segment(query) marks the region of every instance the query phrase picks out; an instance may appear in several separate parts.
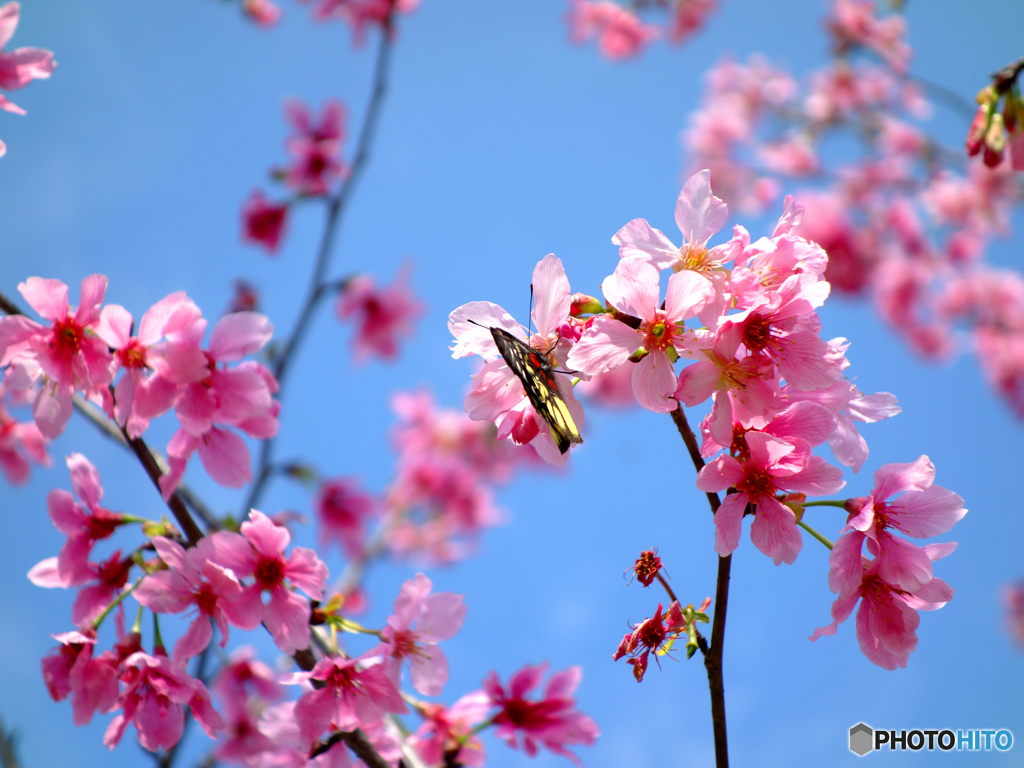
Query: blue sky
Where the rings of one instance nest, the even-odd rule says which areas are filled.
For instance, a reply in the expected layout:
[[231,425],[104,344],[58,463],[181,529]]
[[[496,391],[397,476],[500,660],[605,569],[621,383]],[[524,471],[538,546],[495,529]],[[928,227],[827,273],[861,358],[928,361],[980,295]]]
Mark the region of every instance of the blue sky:
[[[532,265],[550,251],[562,258],[574,289],[595,294],[617,258],[609,236],[637,215],[670,233],[682,162],[679,135],[702,90],[702,73],[720,57],[757,51],[800,74],[828,57],[819,0],[780,4],[726,0],[703,34],[679,49],[656,46],[638,61],[616,65],[567,42],[562,3],[533,0],[504,4],[425,0],[403,23],[375,154],[338,239],[331,273],[369,272],[386,283],[407,259],[415,265],[412,285],[429,308],[397,364],[352,365],[346,330],[324,309],[315,322],[284,399],[278,456],[304,456],[330,475],[360,475],[369,488],[384,488],[394,460],[387,438],[390,392],[426,385],[442,405],[460,407],[472,367],[448,355],[447,312],[469,300],[490,299],[525,318]],[[367,98],[374,46],[353,50],[341,24],[315,25],[304,7],[288,2],[281,26],[266,32],[244,22],[233,5],[205,0],[139,4],[26,2],[13,44],[52,48],[59,64],[54,76],[14,95],[29,116],[0,115],[7,156],[0,160],[0,290],[9,296],[26,276],[58,277],[73,287],[93,271],[110,276],[108,298],[136,315],[172,290],[184,289],[212,318],[227,304],[235,277],[252,279],[279,334],[288,332],[304,290],[323,215],[315,205],[298,212],[277,259],[238,242],[238,209],[284,155],[283,98],[343,99],[357,119]],[[862,305],[837,299],[822,311],[826,338],[845,335],[859,386],[896,393],[904,413],[864,430],[873,452],[860,476],[848,475],[848,496],[867,494],[876,467],[929,454],[938,469],[937,482],[963,495],[970,512],[948,537],[961,545],[936,571],[958,591],[951,604],[922,618],[919,645],[906,670],[886,673],[860,655],[851,621],[835,637],[808,644],[807,635],[828,621],[827,551],[809,540],[794,566],[775,567],[745,539],[735,555],[725,667],[731,750],[735,764],[816,766],[855,759],[845,748],[846,730],[859,721],[886,728],[1009,728],[1024,740],[1020,693],[1024,660],[1003,632],[999,588],[1024,574],[1024,526],[1013,484],[1024,456],[1021,426],[993,396],[969,355],[939,368],[921,363]],[[452,665],[446,701],[475,688],[491,668],[506,677],[526,662],[585,667],[578,703],[604,730],[596,748],[580,751],[586,766],[710,764],[712,746],[706,678],[699,661],[666,661],[639,686],[611,654],[628,623],[651,615],[659,597],[621,579],[640,550],[657,545],[680,596],[695,603],[714,591],[713,526],[669,417],[646,412],[612,413],[589,409],[586,440],[563,473],[525,473],[498,495],[511,523],[485,535],[478,556],[452,568],[428,571],[438,588],[465,593],[469,611],[463,631],[446,646]],[[45,514],[45,492],[69,484],[63,456],[80,450],[100,468],[110,508],[150,517],[162,514],[162,504],[137,464],[76,417],[52,449],[56,464],[23,488],[0,487],[7,546],[0,562],[0,718],[19,731],[25,767],[149,763],[128,738],[111,757],[100,741],[107,717],[75,730],[69,705],[49,701],[37,661],[67,626],[72,595],[37,590],[23,575],[62,543]],[[935,1],[908,4],[915,72],[970,97],[992,71],[1018,56],[1024,9],[1017,3]],[[393,562],[373,569],[368,582],[375,605],[365,623],[380,622],[414,565]],[[264,511],[310,510],[305,491],[279,482],[265,498]],[[217,511],[237,510],[243,494],[218,487],[194,470],[188,477]],[[932,129],[953,146],[963,139],[963,119],[938,107]],[[958,764],[1024,765],[1024,750],[956,756]],[[837,509],[810,511],[810,523],[829,536],[842,525]],[[525,765],[528,758],[490,740],[493,766]],[[1020,265],[1020,238],[993,247],[994,262]],[[190,765],[210,744],[193,733],[182,765]],[[771,230],[776,210],[762,220],[739,219],[757,236]],[[151,442],[166,445],[171,425],[156,425]],[[533,765],[567,765],[564,759],[542,754]],[[254,643],[273,659],[269,639],[253,634]],[[334,552],[326,556],[333,572],[343,564]]]

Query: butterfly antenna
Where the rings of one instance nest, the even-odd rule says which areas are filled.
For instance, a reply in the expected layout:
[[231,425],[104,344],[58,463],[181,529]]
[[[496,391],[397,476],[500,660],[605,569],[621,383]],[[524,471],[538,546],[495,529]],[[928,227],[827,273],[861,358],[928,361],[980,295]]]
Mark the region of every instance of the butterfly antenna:
[[534,297],[534,287],[531,281],[530,290],[530,302],[528,318],[528,340],[532,335],[532,309]]

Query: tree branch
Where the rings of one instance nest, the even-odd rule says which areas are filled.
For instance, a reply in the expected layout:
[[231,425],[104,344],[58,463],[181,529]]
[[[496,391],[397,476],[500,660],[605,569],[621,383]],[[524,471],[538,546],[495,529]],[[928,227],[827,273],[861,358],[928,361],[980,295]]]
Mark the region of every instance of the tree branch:
[[358,728],[353,731],[336,731],[327,739],[315,742],[309,754],[310,759],[324,753],[340,741],[344,741],[351,751],[365,763],[368,768],[390,768],[389,764],[383,759],[361,730]]

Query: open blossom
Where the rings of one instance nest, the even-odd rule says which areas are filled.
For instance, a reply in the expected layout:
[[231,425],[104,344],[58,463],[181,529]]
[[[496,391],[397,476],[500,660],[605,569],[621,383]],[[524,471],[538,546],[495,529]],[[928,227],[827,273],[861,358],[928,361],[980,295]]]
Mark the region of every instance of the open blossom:
[[712,290],[710,282],[689,270],[671,274],[663,309],[659,291],[659,272],[650,263],[632,258],[622,258],[617,265],[614,274],[604,281],[602,288],[610,304],[616,309],[640,319],[640,327],[634,328],[610,315],[599,316],[590,323],[568,355],[567,364],[588,374],[601,374],[623,365],[641,348],[647,353],[633,368],[632,383],[634,395],[643,407],[656,412],[670,412],[678,406],[673,397],[677,387],[674,360],[681,354],[690,354],[703,343],[683,322],[688,318],[695,317],[711,298]]
[[70,694],[72,702],[73,721],[76,726],[89,724],[95,712],[105,713],[112,708],[118,696],[118,661],[115,653],[107,650],[94,659],[95,633],[91,631],[85,632],[74,631],[50,635],[61,644],[41,659],[42,674],[48,691],[53,701],[61,701]]
[[[26,375],[18,377],[21,388],[28,388],[42,375],[44,382],[37,392],[33,405],[33,416],[42,435],[51,440],[62,434],[72,411],[72,396],[80,389],[88,396],[100,398],[113,377],[112,357],[103,341],[94,333],[108,281],[104,275],[89,275],[82,281],[80,306],[73,313],[68,304],[68,287],[58,280],[33,277],[18,285],[19,291],[32,308],[52,324],[48,329],[24,316],[10,315],[0,319],[0,367],[17,362]],[[8,376],[4,383],[11,389],[14,383]]]
[[[857,636],[861,650],[870,661],[888,670],[906,666],[910,654],[917,646],[916,630],[920,622],[919,610],[937,610],[951,600],[954,592],[942,579],[934,578],[907,591],[884,580],[879,574],[880,560],[860,558],[861,571],[846,572],[842,578],[843,588],[831,609],[832,623],[816,630],[809,639],[816,640],[822,636],[835,635],[838,625],[850,617],[859,600],[860,606],[857,612]],[[955,544],[930,544],[922,549],[931,562],[947,555],[955,548]],[[833,571],[830,570],[830,585],[833,580]]]
[[568,17],[571,39],[578,44],[597,36],[600,53],[611,60],[625,59],[638,54],[649,43],[658,37],[658,28],[644,24],[632,11],[610,0],[570,0],[571,8]]
[[340,160],[339,155],[345,136],[345,107],[341,102],[334,100],[327,101],[322,109],[319,122],[314,120],[308,106],[297,100],[289,100],[285,105],[285,113],[295,132],[286,142],[286,148],[294,159],[285,171],[285,183],[303,194],[317,196],[326,195],[336,180],[344,174],[345,167]]
[[492,719],[496,727],[496,737],[504,739],[512,749],[518,749],[521,737],[523,750],[531,757],[538,753],[538,743],[556,754],[570,758],[576,765],[581,765],[579,758],[566,747],[575,745],[592,746],[600,732],[596,723],[588,716],[576,709],[573,695],[582,677],[582,670],[578,666],[554,673],[549,679],[541,699],[534,701],[526,698],[540,683],[548,667],[547,663],[534,666],[525,666],[511,677],[506,689],[494,671],[484,681],[484,690],[493,705],[501,709]]
[[352,29],[354,42],[357,47],[363,44],[368,26],[378,27],[389,36],[394,34],[394,23],[391,17],[397,13],[410,13],[418,7],[420,0],[314,0],[313,18],[324,20],[335,17],[344,19]]
[[454,754],[454,762],[469,768],[482,768],[486,759],[484,746],[477,736],[469,736],[474,727],[485,720],[490,706],[490,698],[482,691],[476,691],[462,697],[451,707],[429,703],[420,706],[420,713],[424,719],[417,731],[409,738],[409,744],[424,761],[431,766],[444,764],[447,755]]
[[260,245],[270,254],[276,253],[287,224],[288,205],[284,203],[275,203],[267,199],[260,189],[254,189],[241,211],[242,227],[242,240]]
[[926,549],[893,535],[892,528],[914,538],[928,538],[945,533],[967,513],[962,497],[947,489],[934,484],[935,467],[926,455],[911,463],[883,465],[874,475],[875,487],[870,496],[847,500],[850,516],[843,536],[836,542],[831,555],[830,585],[835,592],[846,594],[859,583],[862,544],[867,540],[869,549],[877,560],[876,569],[880,579],[908,592],[914,592],[933,579],[931,560]]
[[310,672],[293,673],[285,678],[283,682],[295,684],[309,679],[322,681],[322,687],[304,693],[295,705],[295,718],[298,722],[303,746],[306,750],[326,728],[350,730],[379,721],[386,712],[403,713],[408,711],[399,691],[386,674],[380,656],[369,655],[356,659],[329,657],[321,659]]
[[429,578],[420,573],[403,584],[394,605],[394,610],[382,632],[385,643],[377,647],[377,653],[386,654],[386,669],[393,682],[398,686],[401,666],[405,660],[409,662],[413,688],[425,696],[438,696],[448,679],[448,662],[444,653],[436,643],[454,636],[460,630],[467,608],[462,602],[463,596],[448,592],[431,594],[432,584]]
[[668,612],[663,616],[660,602],[654,616],[634,626],[633,631],[625,634],[612,658],[616,661],[626,655],[630,655],[629,664],[633,666],[633,673],[638,683],[642,681],[648,665],[650,652],[654,652],[656,656],[667,654],[666,643],[675,640],[686,628],[687,622],[677,601],[673,601]]
[[354,559],[360,556],[363,550],[366,522],[379,512],[379,503],[375,497],[361,490],[355,478],[336,478],[322,483],[315,501],[315,506],[319,523],[319,539],[322,547],[332,540],[338,544],[348,557]]
[[[572,342],[578,338],[578,330],[569,323],[572,293],[562,263],[554,254],[549,254],[535,266],[532,283],[535,301],[531,315],[538,331],[527,340],[525,332],[509,313],[495,303],[479,301],[467,303],[455,309],[449,316],[448,326],[455,339],[451,355],[456,358],[477,354],[484,358],[486,364],[474,377],[474,382],[465,402],[465,409],[471,419],[496,422],[499,440],[509,437],[517,444],[531,444],[546,462],[558,465],[564,464],[569,454],[560,452],[544,419],[536,413],[519,380],[503,359],[489,329],[495,326],[528,344],[539,354],[543,354],[552,365],[563,365]],[[584,420],[583,409],[575,397],[570,379],[564,374],[554,373],[558,391],[578,428],[582,428]]]
[[[52,52],[43,49],[23,47],[7,52],[0,51],[0,89],[11,91],[22,88],[34,79],[44,79],[49,77],[56,66]],[[10,2],[0,7],[0,50],[8,43],[15,32],[20,19],[20,3]],[[26,114],[23,110],[0,93],[0,109],[17,114]],[[5,155],[6,145],[0,140],[0,156]]]
[[161,536],[155,536],[152,542],[159,556],[169,569],[148,575],[134,593],[135,599],[157,613],[178,613],[194,606],[199,610],[188,629],[178,640],[173,651],[173,659],[177,662],[185,661],[205,649],[212,637],[211,619],[216,622],[222,636],[221,647],[226,645],[229,635],[229,622],[242,629],[249,630],[256,629],[262,619],[263,609],[258,593],[244,590],[234,573],[215,562],[216,548],[210,537],[203,537],[195,547],[185,550],[180,544]]
[[136,652],[122,662],[121,682],[124,687],[115,705],[122,710],[109,724],[104,737],[104,744],[112,749],[118,744],[129,723],[134,723],[139,735],[139,742],[145,749],[155,752],[159,749],[169,750],[181,737],[184,725],[184,706],[190,706],[193,716],[211,738],[223,727],[223,720],[212,707],[209,695],[201,681],[193,678],[166,656],[158,653],[152,656],[143,652]]
[[283,652],[291,654],[310,645],[310,603],[285,586],[285,579],[314,599],[321,600],[328,573],[327,568],[311,549],[295,547],[286,559],[283,553],[291,538],[287,529],[276,525],[262,512],[251,510],[249,520],[240,526],[241,534],[220,531],[211,537],[215,548],[214,561],[231,570],[238,579],[253,576],[254,583],[244,588],[240,601],[260,600],[262,591],[270,592],[270,602],[261,606],[261,620],[265,623],[275,642]]
[[843,486],[842,471],[829,465],[820,456],[814,456],[792,444],[760,432],[752,431],[744,435],[750,458],[742,462],[731,456],[720,456],[706,465],[699,474],[696,485],[700,491],[717,492],[734,486],[738,492],[728,494],[715,515],[715,551],[724,557],[732,553],[738,545],[741,533],[742,519],[749,504],[756,506],[751,532],[752,542],[777,565],[783,562],[792,564],[802,547],[802,540],[793,511],[775,497],[778,491],[789,491],[820,495],[834,492]]
[[348,280],[339,294],[335,313],[341,321],[353,321],[357,327],[352,340],[357,362],[361,362],[374,355],[387,360],[393,360],[398,354],[398,340],[412,334],[414,320],[423,314],[424,308],[408,287],[409,269],[402,268],[394,283],[384,288],[376,288],[372,276],[360,275]]

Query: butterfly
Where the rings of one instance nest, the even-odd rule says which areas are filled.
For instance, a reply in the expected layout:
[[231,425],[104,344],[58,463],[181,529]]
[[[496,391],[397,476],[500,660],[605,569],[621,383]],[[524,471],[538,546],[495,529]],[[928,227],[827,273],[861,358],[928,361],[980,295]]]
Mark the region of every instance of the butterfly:
[[568,451],[572,443],[583,443],[582,438],[569,410],[559,391],[553,367],[546,357],[515,336],[499,327],[490,327],[489,331],[504,361],[520,381],[531,404],[548,425],[559,451],[564,454]]

